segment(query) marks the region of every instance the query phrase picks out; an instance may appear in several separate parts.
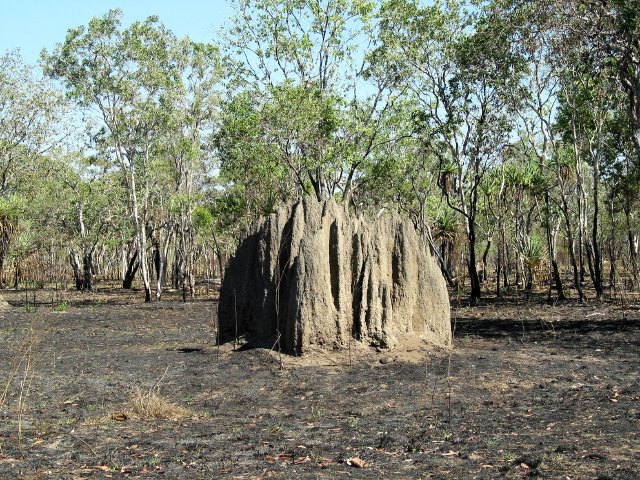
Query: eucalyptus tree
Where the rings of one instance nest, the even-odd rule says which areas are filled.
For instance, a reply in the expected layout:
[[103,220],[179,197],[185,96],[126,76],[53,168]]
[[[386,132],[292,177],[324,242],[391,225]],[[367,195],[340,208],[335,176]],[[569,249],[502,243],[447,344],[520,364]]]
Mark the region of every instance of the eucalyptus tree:
[[[602,295],[600,232],[600,185],[607,179],[601,174],[630,153],[611,145],[624,143],[613,139],[611,119],[626,111],[628,126],[628,142],[638,144],[634,133],[634,106],[640,90],[636,87],[638,68],[638,2],[575,0],[558,0],[536,3],[498,0],[492,3],[498,13],[516,25],[511,42],[521,41],[529,66],[527,81],[526,109],[521,110],[522,141],[539,159],[540,164],[554,180],[545,196],[543,223],[546,227],[555,284],[561,285],[551,227],[555,209],[562,216],[574,281],[580,299],[584,298],[581,286],[583,280],[585,256],[598,298]],[[563,292],[559,288],[559,297],[563,298]]]
[[19,230],[19,219],[23,218],[25,209],[24,198],[14,194],[14,195],[0,197],[0,285],[4,286],[5,282],[5,261],[10,251],[12,241]]
[[467,267],[471,283],[471,301],[475,302],[481,297],[480,281],[477,268],[477,216],[481,182],[487,170],[498,162],[508,145],[510,110],[510,101],[504,89],[512,84],[519,63],[508,50],[501,48],[501,38],[492,38],[490,27],[479,22],[473,10],[458,2],[439,2],[429,5],[410,0],[392,0],[383,3],[381,16],[380,39],[377,57],[384,66],[384,70],[400,86],[407,85],[417,102],[416,117],[419,121],[419,132],[429,152],[437,158],[440,166],[439,186],[449,206],[463,217],[468,249]]
[[[581,155],[567,149],[568,129],[558,124],[558,113],[570,100],[574,105],[565,109],[565,113],[573,112],[573,120],[577,118],[577,73],[584,70],[583,56],[586,46],[576,35],[569,34],[572,27],[564,9],[565,3],[573,8],[573,2],[563,2],[537,3],[497,0],[492,2],[489,9],[491,17],[501,19],[500,24],[509,26],[507,30],[510,45],[526,62],[526,74],[522,78],[522,88],[513,92],[514,97],[522,99],[517,110],[518,116],[518,147],[536,160],[541,172],[539,184],[544,186],[541,192],[540,220],[544,229],[553,279],[559,299],[565,299],[565,294],[557,257],[558,217],[562,219],[568,254],[573,272],[574,284],[581,301],[585,298],[581,287],[582,273],[583,245],[585,245],[588,203],[587,194],[584,163]],[[599,249],[595,246],[586,251],[592,257],[599,257]],[[569,140],[569,144],[577,148],[578,142]],[[589,72],[583,79],[592,74],[598,76],[596,72]],[[597,181],[594,190],[597,199]],[[593,223],[597,227],[597,214]],[[593,229],[591,245],[595,234]]]
[[503,163],[491,169],[485,177],[481,185],[482,213],[485,218],[487,232],[487,243],[483,254],[484,280],[488,278],[487,271],[489,263],[487,258],[491,250],[493,236],[497,234],[497,241],[493,244],[496,252],[495,265],[495,288],[496,296],[500,297],[502,293],[501,284],[508,287],[509,271],[509,243],[506,229],[510,200],[507,194],[507,176],[505,171],[508,164]]
[[39,239],[42,248],[48,247],[47,242],[54,242],[53,247],[65,251],[72,270],[75,285],[78,290],[92,290],[94,286],[94,278],[98,271],[96,257],[97,249],[116,237],[120,221],[126,214],[124,203],[125,194],[119,172],[103,168],[107,166],[97,158],[74,152],[59,158],[49,158],[50,167],[54,175],[41,178],[32,192],[32,202],[35,211],[31,215],[40,220]]
[[18,222],[23,215],[20,198],[31,174],[41,166],[46,166],[45,154],[51,153],[65,137],[65,124],[66,105],[63,95],[44,79],[39,77],[35,68],[25,64],[18,51],[10,51],[0,55],[0,283],[2,282],[5,257],[9,250],[14,233],[18,231]]
[[[516,111],[517,142],[514,146],[515,150],[537,162],[540,172],[538,183],[541,187],[541,204],[539,208],[540,221],[544,230],[551,273],[558,298],[562,300],[566,298],[558,260],[557,240],[560,226],[558,220],[560,216],[558,203],[568,206],[570,194],[565,188],[558,160],[563,141],[556,127],[558,96],[562,86],[560,77],[565,64],[557,55],[558,44],[553,33],[558,25],[558,17],[548,10],[546,4],[505,0],[494,0],[487,8],[487,16],[506,36],[508,45],[524,62],[524,74],[521,78],[520,87],[512,90],[513,101],[519,105]],[[573,244],[569,243],[570,257],[574,259]],[[566,229],[572,229],[571,221],[565,223]]]
[[163,222],[165,233],[164,241],[157,241],[157,283],[156,296],[160,298],[171,237],[174,235],[176,276],[185,293],[188,287],[189,295],[194,296],[195,229],[193,215],[202,200],[202,193],[215,167],[212,149],[208,147],[207,141],[216,127],[220,93],[218,84],[223,73],[218,49],[212,45],[195,43],[183,38],[176,45],[180,54],[176,56],[177,68],[181,73],[182,81],[174,84],[165,97],[164,108],[171,112],[162,135],[154,148],[156,157],[163,165],[162,169],[166,175],[167,201],[166,216]]
[[127,28],[122,28],[120,10],[111,10],[104,17],[92,19],[88,25],[69,30],[66,39],[51,54],[43,53],[47,74],[63,82],[70,97],[88,113],[94,113],[100,128],[95,132],[94,141],[105,151],[109,152],[114,162],[121,170],[127,194],[128,211],[133,229],[137,255],[146,301],[151,301],[151,278],[147,258],[148,229],[151,221],[149,208],[154,187],[154,172],[162,142],[176,131],[175,117],[177,109],[183,112],[201,109],[197,96],[186,93],[185,84],[199,67],[187,70],[193,65],[189,60],[212,55],[215,51],[186,40],[179,40],[154,16],[143,22],[135,22]]
[[77,289],[82,290],[92,290],[94,285],[94,277],[98,272],[98,266],[96,262],[96,249],[113,236],[118,225],[118,219],[125,215],[123,199],[124,193],[119,182],[120,176],[113,174],[96,176],[87,174],[87,168],[82,166],[77,170],[72,170],[64,181],[70,193],[67,199],[68,204],[66,230],[70,238],[69,247],[69,259],[73,270]]
[[[589,201],[591,228],[587,237],[586,254],[592,280],[598,297],[603,295],[601,250],[598,244],[600,215],[599,195],[601,182],[609,183],[612,179],[620,186],[620,173],[626,172],[632,185],[635,181],[635,172],[640,165],[640,25],[640,2],[612,0],[602,1],[580,0],[569,2],[558,2],[556,15],[563,20],[555,31],[563,48],[558,48],[558,55],[566,65],[565,72],[567,86],[561,98],[567,104],[561,121],[568,138],[567,143],[573,146],[573,155],[590,169],[591,181],[589,186],[591,197]],[[633,240],[635,233],[628,229],[631,270],[637,278],[637,247]],[[587,230],[587,222],[581,219],[581,230]],[[623,193],[626,189],[612,185],[613,189]],[[622,129],[620,119],[626,117],[626,126]],[[633,154],[625,145],[633,145]],[[628,206],[625,211],[632,212]]]
[[[593,214],[592,218],[593,232],[590,243],[590,248],[586,251],[597,298],[602,296],[602,287],[600,251],[597,240],[599,213],[600,158],[601,152],[596,152],[595,142],[601,143],[603,139],[602,134],[603,120],[601,112],[602,103],[591,97],[588,87],[583,81],[590,82],[588,78],[580,76],[576,68],[564,74],[567,78],[560,97],[561,102],[558,129],[563,135],[568,153],[566,157],[575,179],[575,197],[577,205],[578,228],[577,233],[578,254],[581,276],[578,281],[583,281],[582,275],[584,271],[583,250],[587,240],[589,200],[592,201]],[[591,169],[593,173],[593,198],[589,199],[587,176],[589,167],[587,155],[592,155]],[[594,107],[597,112],[595,117],[585,111]]]
[[563,37],[567,40],[581,44],[582,57],[594,72],[608,71],[619,84],[626,96],[625,109],[630,128],[631,138],[635,150],[636,162],[640,166],[640,0],[558,0],[552,3],[556,13],[562,20],[560,27]]
[[[217,141],[221,157],[223,174],[232,182],[240,186],[247,196],[261,198],[263,206],[252,210],[266,210],[275,202],[312,194],[320,201],[334,195],[348,203],[366,165],[378,160],[381,146],[396,139],[388,137],[382,123],[396,100],[390,93],[388,80],[370,74],[365,53],[373,41],[372,28],[376,2],[369,0],[240,0],[235,3],[238,14],[227,36],[229,58],[237,59],[232,70],[236,72],[231,82],[233,97],[227,102]],[[266,171],[274,173],[268,179],[259,175]],[[254,189],[263,193],[255,196]]]
[[[595,71],[584,62],[585,54],[589,46],[580,39],[558,30],[553,39],[553,52],[555,56],[558,86],[557,97],[557,114],[554,127],[562,144],[562,153],[556,162],[557,176],[561,199],[561,209],[565,222],[570,257],[574,274],[574,285],[582,302],[585,298],[582,287],[585,275],[585,255],[597,298],[603,295],[602,274],[602,263],[598,239],[600,214],[599,201],[601,163],[605,157],[604,130],[611,105],[609,92],[605,95],[603,82],[606,78],[602,71]],[[575,201],[575,222],[570,222],[570,197]],[[589,221],[593,227],[589,235]],[[591,173],[592,183],[587,179]],[[570,223],[576,224],[575,230]]]
[[[507,241],[506,238],[506,227],[508,214],[507,199],[507,176],[505,172],[505,162],[490,168],[485,175],[479,187],[480,195],[479,204],[478,225],[486,240],[482,256],[482,269],[480,273],[482,282],[486,282],[489,278],[490,253],[496,253],[495,264],[496,296],[501,296],[501,282],[504,277],[506,287],[509,275]],[[452,208],[448,216],[459,216]]]
[[[610,153],[612,147],[616,159],[605,164],[604,176],[607,180],[605,186],[607,190],[608,210],[610,219],[611,237],[609,248],[610,252],[611,271],[610,276],[612,287],[616,286],[617,278],[616,259],[622,257],[624,267],[621,272],[630,274],[630,280],[629,285],[634,289],[638,289],[640,284],[640,277],[638,261],[639,242],[638,237],[638,201],[640,197],[640,186],[639,171],[635,162],[633,145],[625,112],[618,109],[614,112],[615,116],[608,128]],[[616,237],[623,238],[620,248],[616,248]],[[623,255],[618,255],[618,251]]]

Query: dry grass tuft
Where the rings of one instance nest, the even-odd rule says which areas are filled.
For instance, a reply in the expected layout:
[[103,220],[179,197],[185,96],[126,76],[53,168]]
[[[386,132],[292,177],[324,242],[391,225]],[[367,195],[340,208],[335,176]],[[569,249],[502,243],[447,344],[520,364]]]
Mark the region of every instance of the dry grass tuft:
[[128,416],[144,419],[165,419],[176,420],[192,416],[192,413],[187,409],[171,402],[153,389],[147,391],[137,388],[132,394],[127,404],[125,409]]
[[111,424],[113,421],[111,415],[103,414],[102,415],[89,417],[85,418],[82,422],[82,426],[93,427],[104,427]]

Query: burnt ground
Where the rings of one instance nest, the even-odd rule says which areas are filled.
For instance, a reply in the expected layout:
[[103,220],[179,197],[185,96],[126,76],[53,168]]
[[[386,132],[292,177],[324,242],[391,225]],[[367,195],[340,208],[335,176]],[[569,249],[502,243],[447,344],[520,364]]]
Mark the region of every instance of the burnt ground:
[[[277,353],[261,349],[234,351],[234,344],[215,347],[215,300],[182,304],[177,299],[146,305],[117,291],[104,290],[96,294],[66,294],[66,305],[53,312],[54,305],[24,306],[24,292],[3,292],[14,308],[0,313],[0,479],[153,478],[178,479],[249,478],[425,478],[492,479],[497,478],[640,479],[640,309],[633,304],[605,303],[550,305],[513,299],[489,302],[475,308],[454,308],[455,346],[452,353],[413,341],[393,353],[357,348],[297,358],[284,356],[281,367]],[[133,395],[151,398],[151,392],[173,403],[155,419],[141,418],[129,403]]]

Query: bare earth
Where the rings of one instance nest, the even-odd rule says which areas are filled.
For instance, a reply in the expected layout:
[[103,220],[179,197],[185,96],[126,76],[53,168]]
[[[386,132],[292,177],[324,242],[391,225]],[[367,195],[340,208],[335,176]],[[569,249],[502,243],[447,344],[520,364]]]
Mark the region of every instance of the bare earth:
[[[640,309],[633,304],[603,303],[550,305],[513,299],[490,301],[477,308],[453,308],[454,351],[437,350],[414,339],[395,352],[356,348],[296,358],[261,349],[234,351],[234,344],[215,347],[215,300],[182,304],[176,297],[147,306],[115,289],[93,294],[65,293],[66,312],[54,312],[52,304],[26,308],[24,292],[2,292],[13,308],[0,312],[0,479],[160,478],[171,479],[260,478],[393,478],[492,479],[497,478],[640,479]],[[132,396],[148,400],[155,395],[171,402],[154,418],[146,418],[132,406]],[[37,302],[49,302],[52,292],[38,291]]]

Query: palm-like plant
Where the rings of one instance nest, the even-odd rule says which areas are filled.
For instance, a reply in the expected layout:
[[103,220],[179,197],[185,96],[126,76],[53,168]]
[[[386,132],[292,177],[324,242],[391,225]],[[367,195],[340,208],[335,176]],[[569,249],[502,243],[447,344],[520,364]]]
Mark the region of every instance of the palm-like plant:
[[435,238],[445,243],[454,243],[459,229],[460,225],[455,213],[452,209],[445,209],[436,217],[434,225],[435,233]]
[[536,234],[532,234],[525,244],[522,254],[523,261],[526,271],[527,278],[526,289],[528,293],[532,290],[533,283],[536,269],[544,262],[546,255],[545,245],[542,239]]

